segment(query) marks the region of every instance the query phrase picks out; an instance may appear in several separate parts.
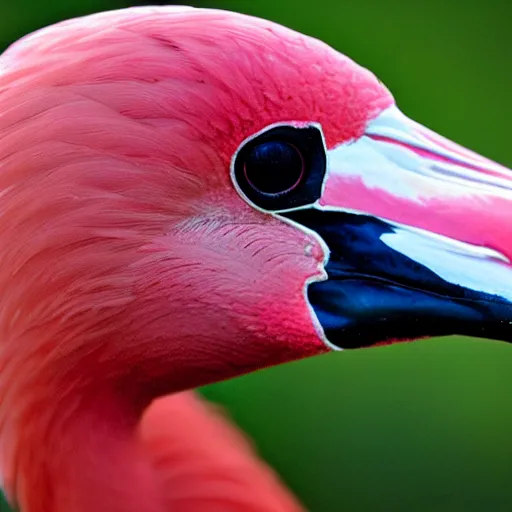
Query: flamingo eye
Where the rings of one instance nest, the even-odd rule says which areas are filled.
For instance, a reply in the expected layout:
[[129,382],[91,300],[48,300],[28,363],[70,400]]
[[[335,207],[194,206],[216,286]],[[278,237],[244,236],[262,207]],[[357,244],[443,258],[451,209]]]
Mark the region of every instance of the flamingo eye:
[[297,148],[291,144],[284,141],[275,140],[265,142],[253,147],[248,153],[244,168],[246,181],[258,192],[269,195],[283,194],[290,191],[298,185],[304,173],[304,162],[302,156]]
[[326,166],[326,153],[322,133],[318,126],[310,125],[299,127],[288,125],[284,125],[271,128],[244,142],[234,158],[233,173],[233,180],[244,198],[260,208],[271,211],[286,210],[312,204],[320,197]]

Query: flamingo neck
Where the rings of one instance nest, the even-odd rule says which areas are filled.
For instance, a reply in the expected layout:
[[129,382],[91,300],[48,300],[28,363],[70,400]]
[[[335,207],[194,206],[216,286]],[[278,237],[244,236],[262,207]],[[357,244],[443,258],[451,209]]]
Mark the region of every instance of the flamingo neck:
[[141,512],[165,512],[159,477],[146,456],[138,436],[139,413],[121,405],[118,400],[101,392],[90,398],[68,396],[65,401],[61,400],[59,409],[54,403],[32,405],[20,410],[20,416],[24,421],[24,426],[16,429],[18,436],[14,444],[16,450],[12,455],[11,472],[7,482],[12,488],[7,490],[14,496],[14,500],[23,512]]

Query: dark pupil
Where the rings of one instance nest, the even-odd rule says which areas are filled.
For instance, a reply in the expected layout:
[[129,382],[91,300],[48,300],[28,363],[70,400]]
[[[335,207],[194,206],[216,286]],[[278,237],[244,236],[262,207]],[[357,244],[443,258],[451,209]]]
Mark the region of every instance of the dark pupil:
[[296,186],[300,181],[303,171],[303,161],[299,152],[293,145],[280,141],[268,141],[256,146],[250,150],[245,163],[245,171],[246,177],[250,185],[255,189],[263,193],[270,194],[278,194],[288,191]]

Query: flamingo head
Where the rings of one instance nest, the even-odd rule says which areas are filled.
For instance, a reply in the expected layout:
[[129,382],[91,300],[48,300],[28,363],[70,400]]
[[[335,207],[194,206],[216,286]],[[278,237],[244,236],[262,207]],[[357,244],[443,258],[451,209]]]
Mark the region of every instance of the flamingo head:
[[370,73],[325,44],[272,23],[228,12],[182,8],[142,8],[108,13],[66,22],[31,35],[12,46],[0,59],[1,268],[0,329],[12,361],[21,360],[51,377],[69,372],[90,384],[108,378],[124,389],[143,383],[152,396],[167,390],[195,386],[259,368],[327,351],[451,333],[510,339],[512,314],[511,226],[512,184],[508,170],[439,136],[403,116],[389,91]]

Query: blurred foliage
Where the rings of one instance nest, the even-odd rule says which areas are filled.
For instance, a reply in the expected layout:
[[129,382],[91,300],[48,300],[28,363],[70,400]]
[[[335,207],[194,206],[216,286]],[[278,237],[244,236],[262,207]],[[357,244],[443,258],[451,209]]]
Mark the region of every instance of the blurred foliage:
[[[504,344],[452,338],[335,354],[284,366],[209,387],[204,392],[208,397],[225,405],[232,416],[256,442],[263,456],[270,461],[310,510],[321,512],[384,512],[388,511],[447,512],[507,512],[512,510],[512,436],[512,347]],[[372,70],[392,89],[402,110],[425,125],[481,153],[510,166],[512,162],[509,122],[512,117],[510,52],[512,3],[499,0],[431,0],[427,3],[404,0],[318,0],[314,2],[267,0],[210,0],[193,4],[237,10],[269,18],[324,40]],[[20,0],[2,6],[0,25],[0,48],[27,32],[63,18],[128,5],[120,0],[73,0],[51,3],[40,0]]]

